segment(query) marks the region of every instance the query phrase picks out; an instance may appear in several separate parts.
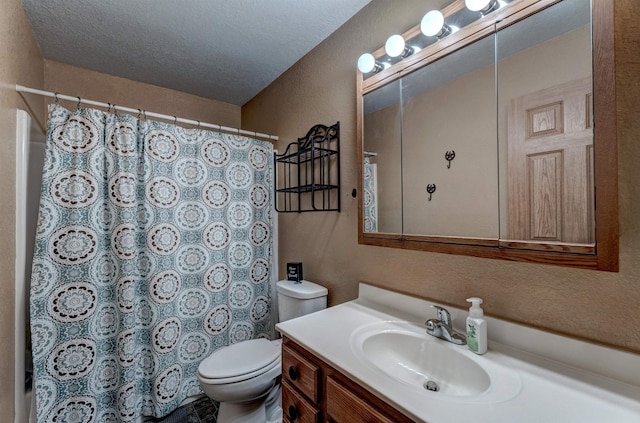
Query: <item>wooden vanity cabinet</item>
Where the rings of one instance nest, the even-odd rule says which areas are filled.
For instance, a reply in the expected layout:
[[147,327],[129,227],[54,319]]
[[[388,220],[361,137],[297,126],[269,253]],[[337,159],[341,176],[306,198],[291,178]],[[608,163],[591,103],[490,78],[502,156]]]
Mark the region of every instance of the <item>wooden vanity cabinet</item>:
[[298,344],[284,336],[282,350],[282,397],[283,421],[287,423],[408,423],[414,422],[337,370],[332,367]]

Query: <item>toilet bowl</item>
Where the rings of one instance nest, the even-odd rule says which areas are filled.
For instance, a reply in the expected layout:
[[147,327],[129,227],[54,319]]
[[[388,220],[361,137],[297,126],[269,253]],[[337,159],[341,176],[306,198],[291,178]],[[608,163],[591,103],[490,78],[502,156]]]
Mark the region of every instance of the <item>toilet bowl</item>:
[[254,339],[221,348],[212,354],[199,365],[197,377],[203,390],[207,396],[221,402],[238,403],[249,402],[264,396],[274,387],[276,379],[281,373],[281,354],[279,344],[265,339]]
[[[197,377],[204,392],[209,398],[220,402],[218,423],[247,422],[261,422],[278,421],[281,414],[279,377],[281,373],[281,340],[270,341],[265,339],[253,339],[220,348],[199,364]],[[326,308],[327,288],[308,281],[297,282],[289,281],[281,281],[277,283],[279,320],[284,321]]]

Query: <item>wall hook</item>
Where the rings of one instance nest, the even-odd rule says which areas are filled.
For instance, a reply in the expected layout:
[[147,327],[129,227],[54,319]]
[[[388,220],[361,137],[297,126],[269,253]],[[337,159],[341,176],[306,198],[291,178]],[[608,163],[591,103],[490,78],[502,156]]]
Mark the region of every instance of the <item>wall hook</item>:
[[451,165],[451,161],[455,158],[455,151],[453,150],[449,151],[446,151],[445,156],[445,158],[448,162],[447,168],[450,169]]
[[436,191],[436,185],[434,184],[428,184],[426,188],[427,192],[429,193],[429,197],[428,199],[430,202],[432,198],[432,194]]

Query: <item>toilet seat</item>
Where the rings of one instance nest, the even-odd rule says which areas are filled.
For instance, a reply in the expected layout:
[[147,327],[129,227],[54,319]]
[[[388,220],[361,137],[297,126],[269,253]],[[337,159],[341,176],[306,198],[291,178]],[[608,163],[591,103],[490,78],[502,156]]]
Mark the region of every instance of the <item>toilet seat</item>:
[[227,384],[252,378],[269,371],[273,368],[280,365],[281,350],[270,341],[262,338],[246,341],[220,348],[204,360],[198,367],[198,373],[203,382],[210,384]]

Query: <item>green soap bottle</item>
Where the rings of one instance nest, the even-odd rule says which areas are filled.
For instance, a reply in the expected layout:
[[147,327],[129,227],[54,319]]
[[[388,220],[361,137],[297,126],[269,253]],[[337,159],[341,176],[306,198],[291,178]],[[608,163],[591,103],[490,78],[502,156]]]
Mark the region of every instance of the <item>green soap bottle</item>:
[[480,298],[476,297],[472,297],[465,300],[472,303],[472,305],[469,310],[469,315],[466,320],[467,337],[466,339],[468,348],[473,352],[477,354],[484,354],[487,350],[487,322],[483,317],[484,313],[480,305],[484,301]]

